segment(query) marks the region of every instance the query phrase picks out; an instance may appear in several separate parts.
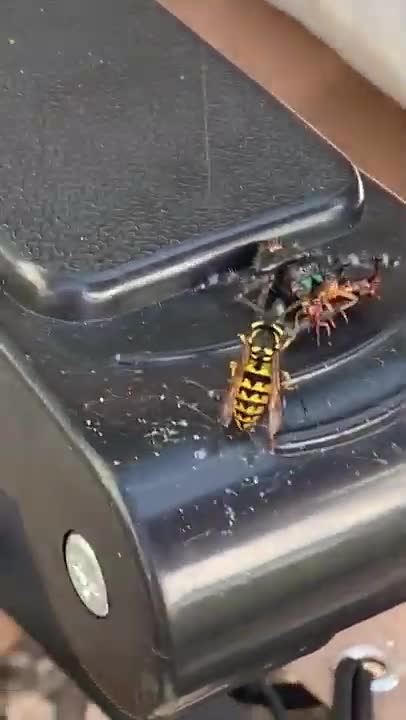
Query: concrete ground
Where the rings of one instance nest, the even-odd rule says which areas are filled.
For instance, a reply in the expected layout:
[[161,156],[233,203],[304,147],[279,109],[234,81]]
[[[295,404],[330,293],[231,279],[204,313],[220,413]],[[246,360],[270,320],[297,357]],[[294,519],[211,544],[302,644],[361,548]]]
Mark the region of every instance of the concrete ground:
[[1,612],[0,615],[0,720],[107,720],[95,705],[91,704],[81,692],[54,664],[35,643],[22,634],[21,630]]
[[[0,720],[107,720],[106,716],[94,704],[90,703],[80,690],[55,665],[34,642],[22,634],[20,630],[7,618],[3,615],[0,621],[0,634],[3,649],[6,649],[6,636],[9,640],[6,654],[0,657]],[[209,701],[196,709],[183,713],[180,720],[247,720],[273,720],[266,708],[238,705],[226,697],[222,696]],[[325,710],[321,708],[313,711],[289,713],[289,720],[327,720]]]

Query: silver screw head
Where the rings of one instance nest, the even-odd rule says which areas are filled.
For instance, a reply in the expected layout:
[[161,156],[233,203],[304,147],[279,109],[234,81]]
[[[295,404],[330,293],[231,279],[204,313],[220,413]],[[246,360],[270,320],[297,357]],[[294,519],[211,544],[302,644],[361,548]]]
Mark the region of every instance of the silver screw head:
[[371,684],[371,688],[374,693],[391,692],[399,683],[400,679],[396,669],[392,668],[381,650],[373,646],[365,644],[353,646],[344,651],[340,656],[339,660],[348,657],[362,661],[363,666],[372,674],[373,678]]
[[78,596],[87,609],[94,615],[98,617],[103,618],[107,616],[109,612],[109,605],[107,589],[101,568],[95,553],[93,549],[83,536],[75,532],[71,532],[66,539],[64,551],[67,571],[72,584]]

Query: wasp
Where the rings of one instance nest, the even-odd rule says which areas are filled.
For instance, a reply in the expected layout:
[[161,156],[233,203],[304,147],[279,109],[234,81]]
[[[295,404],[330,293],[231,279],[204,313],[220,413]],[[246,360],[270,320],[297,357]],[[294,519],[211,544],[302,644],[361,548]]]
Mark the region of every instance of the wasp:
[[280,354],[294,339],[296,334],[279,322],[268,322],[264,319],[252,322],[248,335],[239,335],[241,342],[241,354],[238,362],[234,361],[230,363],[231,376],[228,390],[221,409],[221,422],[227,428],[233,420],[238,429],[242,431],[251,431],[266,414],[267,416],[267,427],[272,451],[275,446],[275,437],[282,425],[283,408],[282,401],[282,390],[294,388],[289,374],[280,368]]

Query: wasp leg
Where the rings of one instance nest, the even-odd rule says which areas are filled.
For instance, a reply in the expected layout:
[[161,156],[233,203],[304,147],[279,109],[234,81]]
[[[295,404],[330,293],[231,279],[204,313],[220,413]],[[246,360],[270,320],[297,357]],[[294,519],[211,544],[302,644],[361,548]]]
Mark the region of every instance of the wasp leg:
[[282,351],[286,350],[294,341],[298,336],[298,331],[300,330],[295,327],[286,326],[285,329],[285,338],[282,345],[281,350]]
[[241,374],[241,366],[235,361],[230,361],[229,365],[230,373],[230,377],[228,381],[228,387],[223,396],[219,419],[221,423],[224,427],[229,427],[233,418],[235,395],[237,390],[238,382],[238,378]]
[[298,386],[296,382],[291,378],[290,374],[286,371],[280,370],[281,376],[281,386],[283,390],[285,390],[289,391],[297,389]]
[[261,312],[264,313],[269,296],[271,288],[271,286],[268,282],[267,284],[263,286],[257,299],[257,305],[261,308]]
[[256,275],[248,281],[243,281],[244,289],[243,295],[249,295],[258,290],[263,288],[263,286],[269,288],[273,281],[273,273],[265,273],[267,274]]
[[[265,310],[272,286],[273,282],[273,275],[269,273],[258,278],[256,278],[251,282],[246,284],[242,292],[236,296],[235,300],[244,304],[251,308],[256,314],[263,315]],[[258,293],[255,301],[250,299],[255,291]]]
[[268,436],[270,444],[270,449],[273,453],[275,449],[275,437],[282,427],[283,415],[283,407],[281,395],[281,375],[279,363],[279,353],[275,353],[272,365],[272,376],[273,378],[269,398],[267,411],[268,413]]
[[264,315],[267,296],[269,291],[266,288],[266,296],[264,301],[260,295],[256,303],[250,300],[242,294],[236,296],[235,300],[248,307],[257,315],[262,316]]
[[234,378],[235,375],[237,370],[238,365],[237,361],[233,360],[229,363],[230,374],[231,372],[231,378]]
[[260,312],[260,309],[258,305],[250,300],[242,294],[240,294],[235,297],[235,301],[245,305],[255,312],[256,313]]

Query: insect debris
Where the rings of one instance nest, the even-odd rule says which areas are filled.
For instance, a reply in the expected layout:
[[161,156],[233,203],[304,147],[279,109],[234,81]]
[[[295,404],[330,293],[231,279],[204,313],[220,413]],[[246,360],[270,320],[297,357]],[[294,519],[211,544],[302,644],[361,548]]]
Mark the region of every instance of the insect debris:
[[289,261],[269,272],[263,272],[259,269],[256,275],[244,284],[243,290],[236,299],[248,306],[259,316],[268,313],[272,316],[282,318],[293,323],[298,332],[309,326],[315,330],[318,346],[320,342],[320,331],[323,327],[329,336],[335,325],[335,317],[340,314],[348,323],[347,310],[357,303],[363,296],[378,297],[381,280],[381,268],[398,264],[384,255],[377,257],[370,257],[353,253],[336,257],[314,253],[310,253],[298,259]]
[[[240,359],[230,363],[231,376],[221,411],[221,423],[227,427],[233,422],[240,431],[251,431],[266,414],[268,434],[272,451],[275,447],[275,437],[282,427],[283,415],[283,391],[296,387],[289,376],[280,366],[281,355],[304,328],[315,330],[318,346],[320,342],[320,330],[324,328],[329,336],[335,325],[335,317],[341,314],[348,323],[347,311],[364,296],[377,297],[381,282],[381,268],[397,264],[384,255],[379,257],[351,254],[339,256],[323,255],[317,252],[307,254],[269,270],[269,266],[261,265],[264,255],[259,252],[254,265],[254,273],[243,285],[243,291],[235,298],[250,308],[258,319],[252,322],[248,334],[240,335],[241,343]],[[272,249],[268,248],[268,255],[272,253]]]

